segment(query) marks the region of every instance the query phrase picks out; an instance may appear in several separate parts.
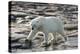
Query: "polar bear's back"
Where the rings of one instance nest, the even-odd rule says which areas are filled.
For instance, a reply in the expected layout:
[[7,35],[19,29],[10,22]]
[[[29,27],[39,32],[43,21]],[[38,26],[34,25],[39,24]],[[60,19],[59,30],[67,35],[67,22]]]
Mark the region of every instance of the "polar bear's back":
[[43,18],[45,19],[43,22],[44,26],[43,24],[44,29],[48,30],[49,32],[53,32],[62,31],[64,29],[62,21],[58,18],[56,17],[47,17]]

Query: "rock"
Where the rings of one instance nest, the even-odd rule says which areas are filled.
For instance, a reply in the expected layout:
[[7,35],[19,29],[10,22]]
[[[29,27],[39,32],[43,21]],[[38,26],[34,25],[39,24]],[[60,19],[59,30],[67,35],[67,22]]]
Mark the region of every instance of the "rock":
[[12,11],[11,14],[16,15],[28,15],[26,13],[22,12]]
[[65,24],[64,27],[64,29],[69,30],[78,29],[78,25],[76,24]]
[[70,37],[74,37],[78,36],[78,34],[76,31],[75,33],[73,33],[69,35],[66,35]]
[[16,43],[11,44],[11,48],[14,49],[18,49],[23,46],[22,45],[22,44],[16,42]]

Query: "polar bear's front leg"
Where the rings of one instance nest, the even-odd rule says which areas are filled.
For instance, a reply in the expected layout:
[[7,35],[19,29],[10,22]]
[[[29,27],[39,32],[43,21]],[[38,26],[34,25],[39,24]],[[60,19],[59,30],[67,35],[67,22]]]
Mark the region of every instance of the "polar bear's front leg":
[[27,38],[28,40],[32,40],[35,35],[36,35],[37,31],[33,30],[31,30],[31,32],[29,34]]
[[48,32],[44,32],[45,36],[44,34],[44,40],[41,44],[42,47],[47,47],[48,45]]
[[28,36],[25,40],[25,44],[28,44],[30,49],[32,46],[32,40],[35,35],[37,32],[38,31],[31,30],[31,31]]

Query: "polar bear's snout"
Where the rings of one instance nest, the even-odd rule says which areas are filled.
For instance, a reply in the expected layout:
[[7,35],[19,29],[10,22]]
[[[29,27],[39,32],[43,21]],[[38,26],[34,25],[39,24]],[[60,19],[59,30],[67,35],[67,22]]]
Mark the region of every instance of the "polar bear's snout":
[[34,27],[32,27],[32,30],[34,30]]
[[35,25],[30,25],[33,27],[31,29],[33,30],[37,28],[37,26]]
[[34,30],[36,26],[35,25],[31,27],[33,28],[30,29]]

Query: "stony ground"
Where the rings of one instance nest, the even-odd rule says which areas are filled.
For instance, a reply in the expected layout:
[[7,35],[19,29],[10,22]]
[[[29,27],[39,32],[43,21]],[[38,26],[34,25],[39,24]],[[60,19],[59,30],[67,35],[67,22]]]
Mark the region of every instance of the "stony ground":
[[[11,47],[11,51],[14,52],[30,52],[41,51],[54,50],[52,51],[57,50],[64,50],[73,49],[77,49],[78,47],[78,20],[77,16],[78,12],[77,14],[77,8],[79,8],[75,5],[68,5],[64,4],[66,5],[62,4],[63,5],[59,4],[55,4],[41,3],[43,4],[38,3],[22,2],[13,2],[11,3],[12,5],[11,11],[10,15],[11,13],[11,17],[10,21],[11,19],[11,24],[8,26],[12,27],[8,29],[10,29],[9,35],[10,34],[9,38],[10,36],[11,38],[11,45],[10,43]],[[40,47],[40,45],[43,40],[43,34],[41,32],[39,33],[38,34],[33,40],[32,47],[32,49],[30,49],[28,44],[27,42],[25,46],[25,41],[24,41],[25,39],[29,34],[31,30],[29,25],[28,22],[29,22],[33,19],[39,16],[45,16],[43,17],[51,16],[58,17],[63,21],[64,25],[65,33],[67,37],[68,35],[68,39],[67,44],[64,45],[63,43],[61,44],[54,45],[56,44],[52,45],[54,46],[51,45],[47,47]]]

